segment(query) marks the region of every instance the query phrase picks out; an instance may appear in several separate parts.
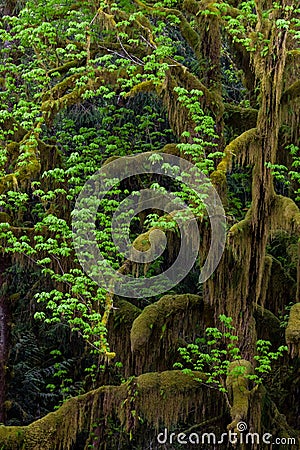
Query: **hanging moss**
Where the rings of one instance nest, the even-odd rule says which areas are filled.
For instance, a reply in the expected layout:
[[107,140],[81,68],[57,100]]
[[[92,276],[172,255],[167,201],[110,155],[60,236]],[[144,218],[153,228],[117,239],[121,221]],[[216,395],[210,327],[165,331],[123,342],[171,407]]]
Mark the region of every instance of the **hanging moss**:
[[271,256],[267,255],[265,257],[264,270],[262,276],[262,284],[260,293],[260,297],[257,299],[257,303],[260,303],[261,306],[264,307],[268,293],[268,287],[270,283],[270,281],[272,266],[273,260]]
[[286,336],[286,343],[288,344],[290,352],[292,357],[300,357],[300,303],[296,303],[291,307],[290,314],[285,336]]
[[[158,373],[152,373],[141,375],[137,380],[137,408],[142,412],[148,423],[152,423],[157,430],[163,425],[169,428],[178,421],[178,417],[182,414],[182,418],[187,418],[193,408],[196,409],[198,414],[202,412],[202,408],[205,396],[205,392],[208,388],[203,388],[201,384],[194,378],[202,378],[205,382],[205,375],[195,372],[193,376],[183,374],[180,370]],[[207,403],[207,416],[214,415],[214,407],[210,408]],[[216,393],[215,398],[221,397]]]
[[[193,376],[185,374],[180,371],[167,372],[144,374],[120,386],[104,386],[96,390],[66,401],[58,410],[27,426],[19,427],[10,427],[0,426],[0,446],[4,446],[6,450],[70,450],[83,430],[89,433],[94,432],[94,425],[98,424],[98,433],[104,435],[109,425],[111,418],[118,418],[123,429],[131,431],[132,435],[139,430],[139,417],[151,427],[158,430],[161,425],[168,428],[177,423],[180,417],[181,423],[185,423],[188,418],[197,423],[209,418],[216,416],[219,406],[224,407],[224,402],[220,393],[210,389],[195,380],[205,375],[195,372]],[[84,448],[87,450],[92,441],[87,437]],[[99,443],[92,448],[98,448]]]
[[250,160],[250,148],[251,144],[254,140],[256,135],[256,127],[246,131],[232,141],[225,148],[223,157],[217,168],[210,176],[211,181],[217,189],[220,196],[224,205],[227,201],[227,181],[226,176],[227,172],[231,170],[232,165],[232,161],[235,156],[239,161],[243,161],[246,159]]
[[188,71],[186,67],[180,65],[176,65],[167,72],[165,80],[161,88],[160,94],[169,115],[168,119],[173,131],[178,137],[180,139],[182,139],[181,134],[185,131],[190,132],[191,137],[195,135],[195,124],[188,109],[180,102],[178,100],[178,96],[174,91],[174,87],[183,87],[189,91],[195,89],[200,91],[204,94],[199,97],[199,102],[204,111],[206,111],[214,117],[216,123],[216,127],[219,127],[224,113],[224,108],[221,95],[212,89],[208,89],[195,75]]
[[114,302],[114,308],[110,316],[108,327],[108,341],[111,347],[114,351],[116,355],[116,360],[122,362],[124,374],[126,378],[132,375],[131,369],[132,365],[131,349],[130,334],[131,328],[134,321],[142,311],[140,309],[128,301],[116,298]]
[[300,213],[299,209],[293,200],[287,197],[280,195],[275,195],[273,201],[272,207],[271,228],[272,232],[279,230],[283,230],[300,235]]

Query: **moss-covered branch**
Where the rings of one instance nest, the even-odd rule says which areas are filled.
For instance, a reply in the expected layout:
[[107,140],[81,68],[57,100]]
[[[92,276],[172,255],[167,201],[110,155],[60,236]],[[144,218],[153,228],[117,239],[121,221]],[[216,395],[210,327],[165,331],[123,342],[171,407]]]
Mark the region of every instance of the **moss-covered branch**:
[[41,142],[38,138],[37,133],[29,132],[23,138],[20,143],[14,143],[14,150],[17,150],[19,154],[14,173],[4,175],[0,180],[0,193],[3,193],[4,191],[9,189],[18,190],[19,186],[27,186],[29,182],[33,181],[39,173],[41,168],[39,146]]
[[146,4],[140,0],[135,0],[136,3],[143,9],[147,11],[151,12],[151,14],[161,16],[163,12],[163,14],[177,17],[180,20],[179,25],[182,35],[186,40],[193,50],[194,50],[195,54],[199,56],[199,51],[200,43],[198,34],[192,27],[181,11],[173,8],[155,7],[155,8]]
[[[144,374],[120,386],[103,386],[96,390],[67,401],[56,411],[27,426],[15,427],[0,426],[0,445],[7,450],[71,450],[79,437],[86,436],[81,448],[88,449],[91,444],[95,448],[99,448],[100,442],[109,438],[109,426],[111,419],[118,420],[123,431],[130,431],[133,435],[140,428],[139,416],[154,433],[161,425],[168,427],[177,423],[179,419],[183,423],[187,423],[187,419],[193,416],[196,423],[215,416],[217,408],[224,403],[220,393],[212,390],[202,385],[191,376],[184,374],[180,371],[170,371],[168,372]],[[203,375],[195,372],[195,376],[202,377]],[[99,442],[94,441],[96,433]],[[202,409],[205,403],[206,408]]]
[[210,176],[212,183],[216,186],[223,201],[227,200],[226,199],[226,190],[227,188],[226,173],[230,170],[233,158],[235,157],[242,162],[251,160],[251,151],[250,153],[251,143],[255,140],[256,134],[256,128],[251,129],[246,131],[239,136],[233,140],[225,147],[224,154],[222,160],[218,165],[216,170]]
[[[89,90],[93,91],[97,89],[103,84],[108,85],[112,84],[117,85],[117,80],[121,75],[119,70],[112,72],[105,70],[102,71],[96,70],[92,78],[90,77],[89,81],[82,86],[76,88],[76,81],[82,74],[76,74],[72,75],[57,85],[49,92],[44,94],[44,100],[41,106],[42,113],[45,119],[46,123],[50,123],[58,112],[63,109],[79,102],[82,100],[82,95]],[[64,93],[69,90],[69,93]]]
[[[141,373],[155,367],[159,370],[165,370],[172,367],[174,363],[178,360],[178,348],[186,343],[185,338],[189,341],[195,339],[195,329],[199,333],[204,333],[207,326],[213,326],[213,312],[209,305],[205,304],[199,295],[185,294],[181,295],[165,295],[157,302],[146,307],[133,323],[131,331],[131,349],[133,353],[135,370],[136,373]],[[184,335],[184,339],[179,337]]]

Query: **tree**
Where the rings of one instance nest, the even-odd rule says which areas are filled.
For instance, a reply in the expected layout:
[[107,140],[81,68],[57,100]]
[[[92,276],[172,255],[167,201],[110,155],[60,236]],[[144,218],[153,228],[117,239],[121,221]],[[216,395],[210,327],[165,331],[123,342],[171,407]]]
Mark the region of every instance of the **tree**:
[[[164,0],[158,3],[128,2],[42,2],[31,0],[25,3],[4,3],[1,25],[1,145],[1,302],[1,420],[11,425],[7,398],[10,382],[5,368],[10,350],[18,339],[8,325],[20,307],[29,308],[31,317],[26,319],[36,356],[50,346],[52,356],[31,382],[40,391],[55,390],[54,375],[61,380],[59,400],[76,392],[66,361],[80,361],[77,378],[82,381],[85,364],[91,377],[82,388],[86,393],[65,402],[61,408],[28,425],[0,427],[0,443],[7,448],[147,448],[159,448],[156,436],[161,427],[177,430],[214,430],[219,436],[227,429],[240,433],[239,423],[245,422],[250,432],[280,435],[282,449],[289,438],[300,439],[297,418],[297,372],[299,352],[299,254],[297,248],[300,229],[299,196],[299,69],[300,11],[294,0],[230,2]],[[201,252],[192,270],[180,283],[159,296],[125,299],[98,285],[80,266],[72,238],[72,218],[76,213],[75,202],[85,182],[102,166],[122,156],[151,152],[149,161],[155,165],[164,154],[187,160],[209,177],[223,202],[228,222],[227,240],[222,259],[211,277],[198,287],[197,278],[209,250],[211,232],[206,213],[192,191],[179,178],[167,183],[161,174],[146,174],[117,183],[98,207],[95,235],[102,253],[117,272],[139,278],[150,277],[174,263],[179,251],[178,214],[152,207],[137,213],[129,229],[136,250],[146,253],[151,246],[160,248],[163,230],[169,245],[156,262],[135,263],[124,257],[110,239],[114,213],[129,191],[138,191],[146,186],[154,191],[172,188],[178,197],[187,202],[197,219],[198,237],[190,236],[193,244],[200,236]],[[219,324],[218,316],[230,317],[238,339],[241,358],[236,364],[244,368],[236,374],[227,371],[226,394],[207,385],[204,377],[193,371],[194,377],[173,369],[181,348],[204,336],[207,329],[221,327],[221,337],[226,337],[226,329]],[[266,340],[276,347],[288,343],[290,355],[254,388],[250,376],[256,363],[256,343]],[[33,413],[28,421],[41,417],[54,405],[52,397],[35,417]],[[59,346],[53,327],[64,335],[64,346]],[[291,301],[289,319],[278,321]],[[70,334],[75,341],[64,353]],[[51,344],[43,341],[46,332],[51,334]],[[38,347],[33,336],[37,336],[44,342]],[[89,355],[84,343],[93,351]]]

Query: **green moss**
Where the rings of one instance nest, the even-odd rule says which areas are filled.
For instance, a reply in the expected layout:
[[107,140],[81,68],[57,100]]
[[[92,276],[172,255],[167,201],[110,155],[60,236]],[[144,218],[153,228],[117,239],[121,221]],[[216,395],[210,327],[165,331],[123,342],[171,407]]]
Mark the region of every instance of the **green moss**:
[[1,425],[0,428],[0,448],[2,448],[6,450],[17,450],[25,448],[23,445],[24,443],[24,437],[25,433],[24,432],[23,427],[16,427],[12,426],[10,427],[6,427]]
[[236,157],[240,160],[244,160],[248,157],[247,153],[249,149],[249,146],[254,139],[256,134],[256,130],[257,129],[253,128],[244,132],[239,136],[227,145],[224,151],[224,156],[221,161],[218,165],[216,170],[212,173],[210,177],[212,182],[217,189],[220,196],[224,204],[227,200],[226,191],[227,193],[227,185],[226,174],[231,168],[233,158]]
[[[151,245],[154,245],[155,248],[158,248],[165,243],[164,235],[163,235],[159,226],[158,226],[150,228],[147,232],[141,234],[135,239],[133,243],[133,247],[137,250],[141,252],[145,252],[151,248]],[[173,219],[171,215],[167,215],[163,217],[163,221],[165,222],[170,221],[174,220]],[[151,235],[151,239],[152,243],[150,243],[150,233]]]
[[138,351],[145,347],[150,340],[152,335],[156,329],[161,329],[167,318],[175,314],[184,313],[195,306],[200,307],[201,299],[199,296],[190,294],[184,294],[182,295],[165,295],[157,302],[151,305],[147,306],[134,322],[131,331],[131,343],[132,351]]
[[[172,371],[167,371],[160,373],[149,373],[141,375],[137,378],[137,391],[138,393],[136,406],[138,410],[147,421],[148,423],[153,424],[157,430],[162,423],[167,427],[176,424],[180,415],[183,419],[188,416],[189,411],[197,406],[203,397],[203,386],[195,379],[200,378],[205,381],[205,375],[195,372],[191,375],[182,373],[181,371],[176,370]],[[209,406],[207,413],[209,415]]]
[[152,92],[155,91],[155,86],[152,81],[144,81],[137,84],[131,89],[129,93],[126,94],[126,97],[132,97],[140,93]]
[[134,320],[138,317],[141,312],[140,308],[125,300],[118,299],[115,303],[115,308],[113,316],[114,327],[117,328],[121,325],[125,325],[129,324],[131,325]]
[[183,4],[183,8],[188,12],[193,14],[196,15],[199,10],[199,3],[197,1],[193,0],[184,0]]
[[1,194],[7,190],[11,189],[13,190],[17,190],[18,188],[18,182],[16,174],[8,174],[4,176],[3,176],[0,181],[0,194]]
[[278,230],[285,230],[291,233],[293,232],[300,235],[300,213],[299,209],[293,200],[287,197],[280,195],[275,195],[273,199],[272,207],[271,224],[271,231],[274,232]]
[[180,157],[181,155],[180,150],[178,148],[177,144],[168,144],[163,147],[162,152],[165,153]]
[[230,398],[232,404],[230,413],[233,421],[228,428],[235,428],[238,422],[246,420],[248,415],[249,401],[250,392],[248,389],[249,380],[245,376],[253,373],[253,369],[251,363],[245,360],[240,360],[232,362],[229,366],[229,374],[226,380],[226,385],[228,389]]
[[251,223],[250,212],[248,215],[249,210],[245,218],[232,226],[229,231],[229,236],[231,239],[234,235],[234,237],[238,235],[240,236],[243,235],[247,235],[249,232]]
[[[218,391],[213,392],[205,386],[198,382],[195,378],[203,379],[203,375],[197,372],[190,375],[185,374],[180,371],[166,371],[168,372],[144,374],[134,378],[120,386],[103,386],[96,390],[66,401],[58,410],[27,426],[21,427],[0,427],[0,449],[2,445],[7,450],[71,450],[76,442],[78,436],[83,430],[89,433],[93,432],[93,424],[99,424],[99,430],[105,435],[107,424],[112,420],[119,420],[123,429],[129,431],[133,434],[138,433],[139,417],[146,422],[149,427],[158,429],[161,424],[168,428],[180,421],[185,424],[192,410],[195,420],[203,421],[207,417],[215,417],[215,405],[222,405],[223,401]],[[80,448],[88,450],[90,443],[89,437]],[[206,408],[201,407],[205,404]]]
[[296,303],[291,307],[290,314],[288,324],[285,335],[287,343],[290,349],[292,356],[296,356],[300,357],[300,303]]
[[272,258],[272,264],[270,273],[269,280],[264,280],[264,287],[266,290],[265,301],[264,305],[271,311],[276,315],[281,314],[284,310],[286,305],[292,302],[294,303],[296,296],[297,284],[293,278],[286,271],[280,262],[276,258]]
[[20,142],[27,133],[27,130],[18,124],[13,118],[10,117],[1,122],[1,127],[4,131],[8,131],[12,132],[13,130],[13,134],[10,134],[10,139],[14,140],[12,141]]
[[104,166],[110,163],[111,162],[112,162],[120,158],[119,156],[112,156],[108,158],[107,158],[102,165],[103,166]]
[[141,311],[138,307],[127,301],[116,298],[114,300],[114,308],[111,313],[108,325],[108,342],[116,354],[116,360],[122,362],[122,373],[125,378],[129,377],[132,373],[130,353],[131,353],[130,332],[133,322],[139,315]]
[[19,153],[20,145],[20,143],[18,142],[10,142],[7,146],[6,148],[9,156],[10,157],[10,161],[15,161]]

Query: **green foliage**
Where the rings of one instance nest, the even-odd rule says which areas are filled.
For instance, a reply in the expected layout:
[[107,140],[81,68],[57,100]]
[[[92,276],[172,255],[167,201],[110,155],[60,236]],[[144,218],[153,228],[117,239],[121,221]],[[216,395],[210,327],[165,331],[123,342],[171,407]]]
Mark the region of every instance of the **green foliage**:
[[[179,352],[184,362],[176,362],[174,367],[182,369],[184,373],[192,373],[193,370],[201,372],[205,375],[204,380],[199,378],[199,381],[224,393],[227,393],[226,384],[226,380],[227,376],[239,376],[244,374],[245,370],[244,366],[236,366],[233,373],[229,368],[231,362],[242,359],[239,348],[238,337],[235,333],[235,329],[232,324],[232,318],[223,315],[219,315],[219,319],[222,324],[223,331],[218,328],[206,328],[204,337],[196,338],[195,342],[189,344],[185,347],[180,347]],[[262,384],[265,376],[271,372],[272,368],[272,363],[280,358],[287,350],[287,346],[281,346],[274,352],[270,350],[271,342],[264,340],[258,340],[256,343],[256,354],[254,357],[256,364],[253,374],[246,374],[244,375],[256,385]]]

